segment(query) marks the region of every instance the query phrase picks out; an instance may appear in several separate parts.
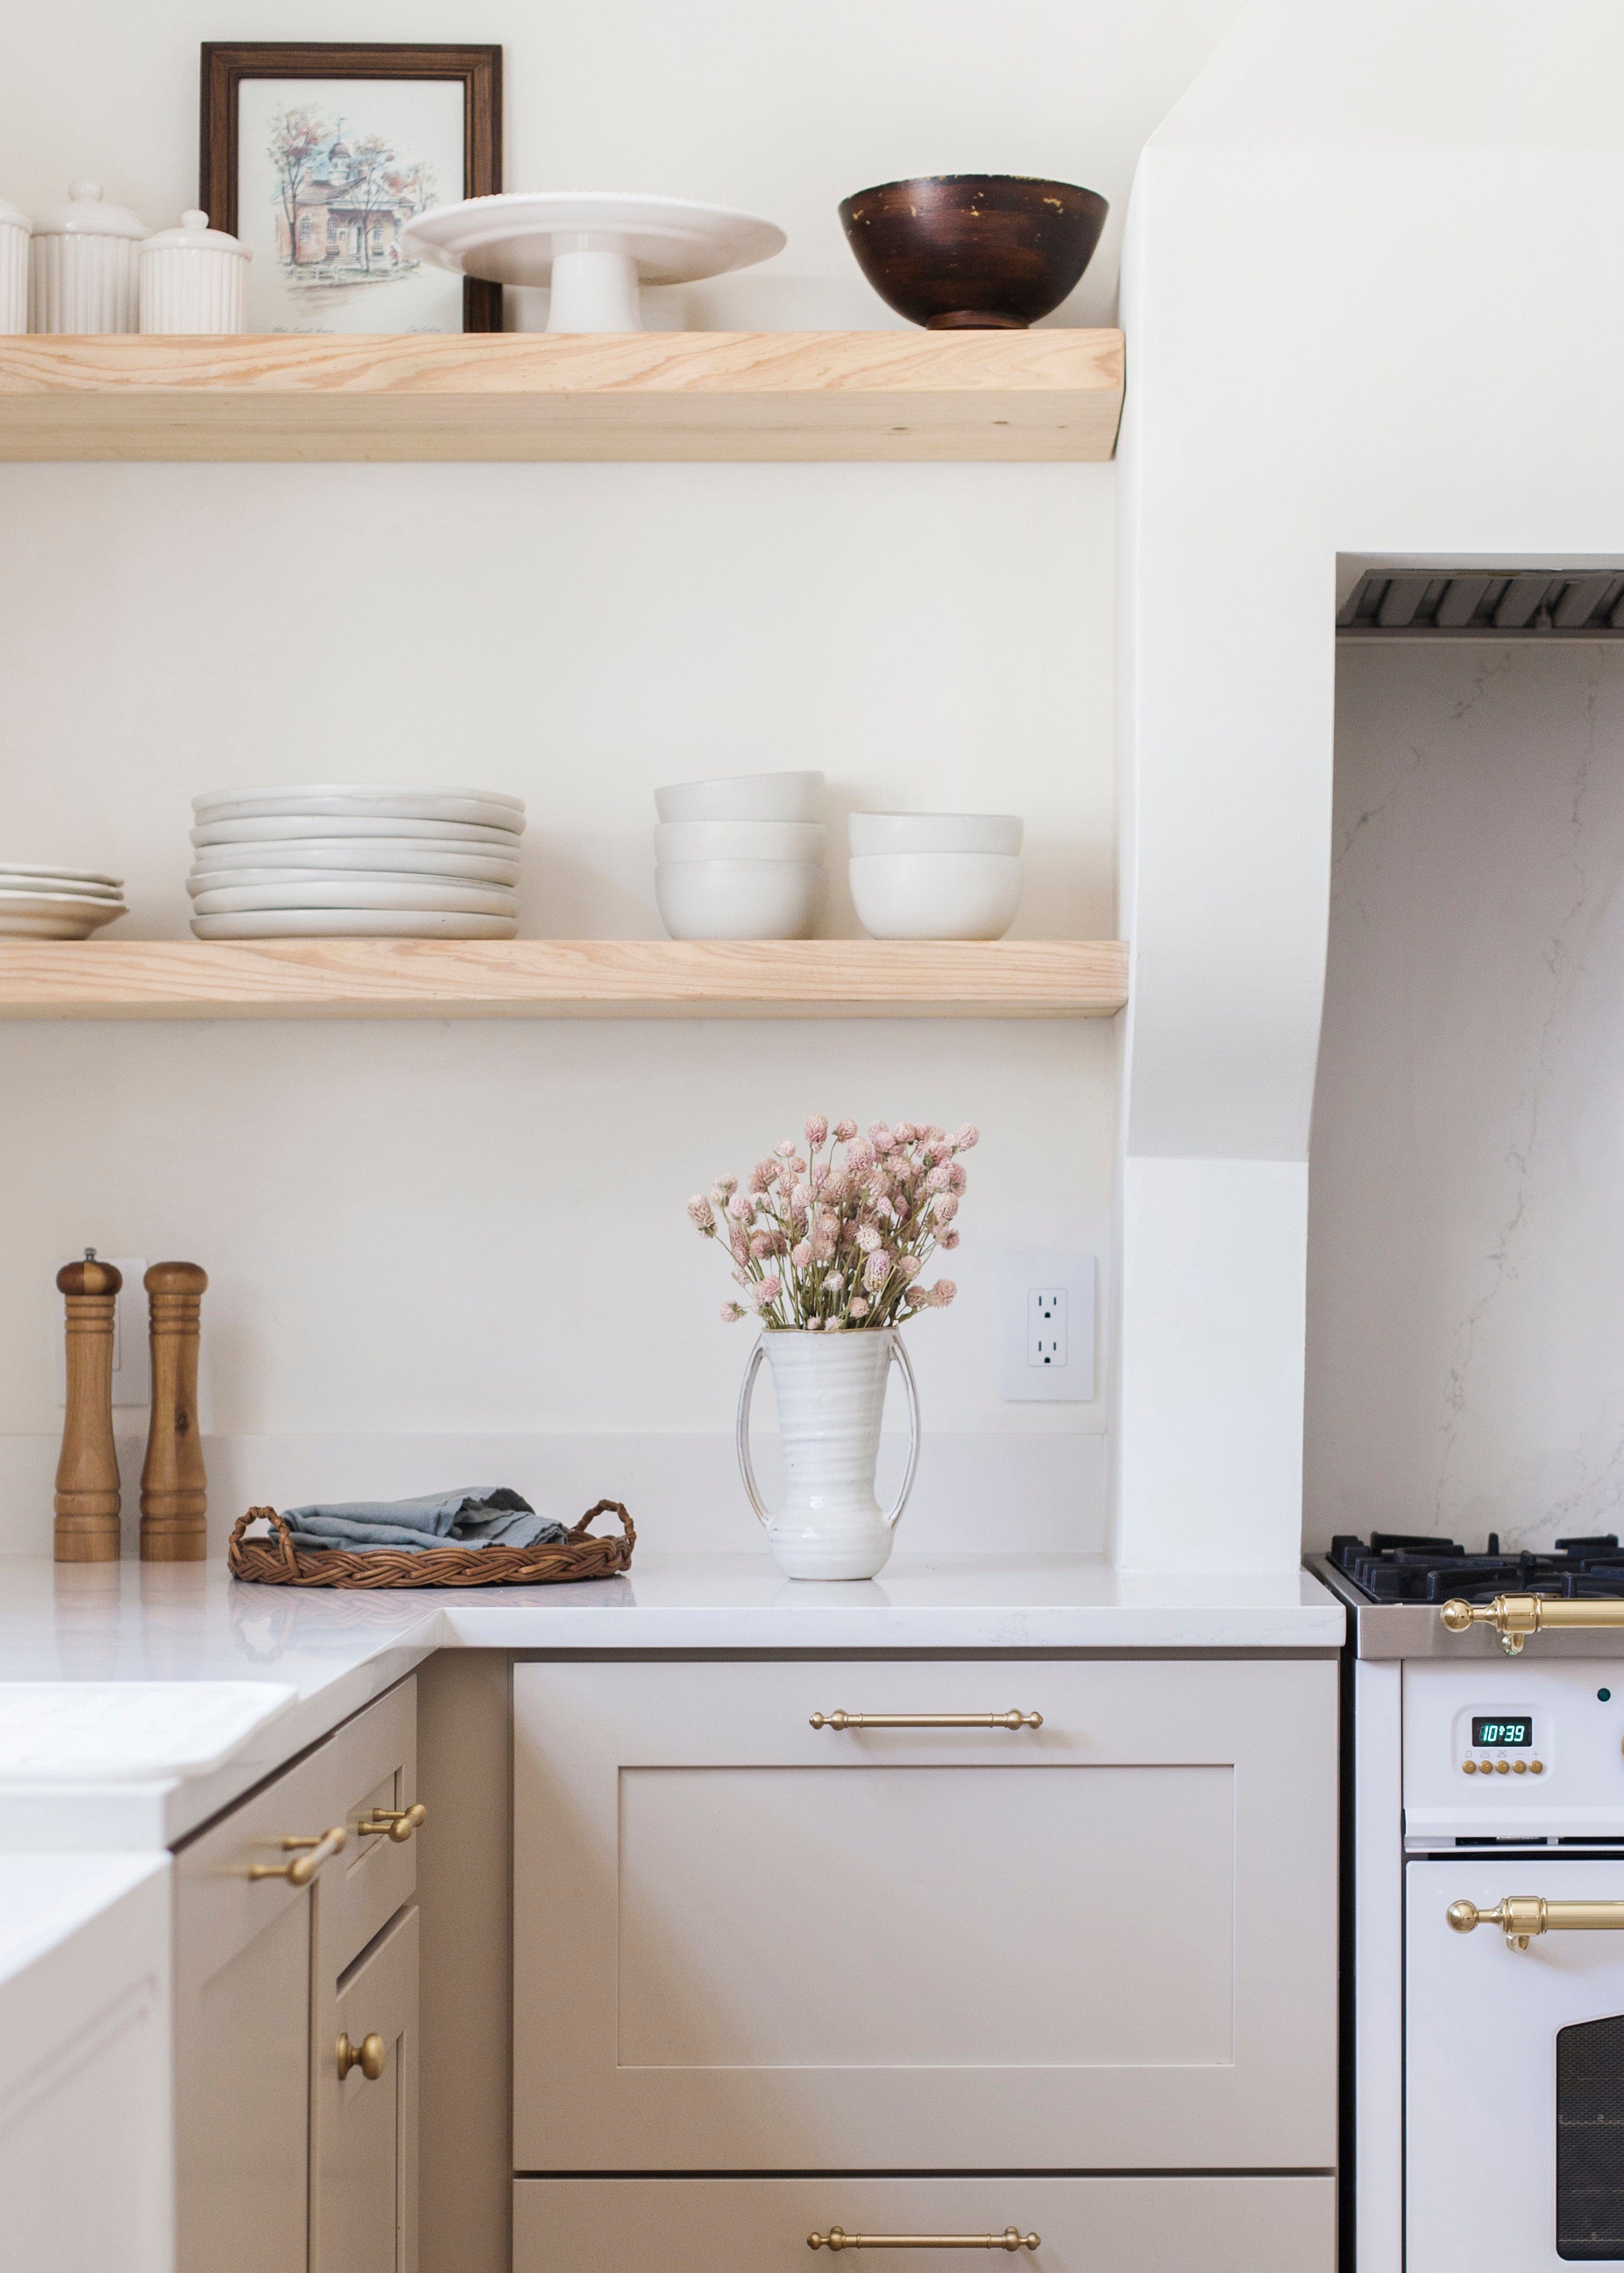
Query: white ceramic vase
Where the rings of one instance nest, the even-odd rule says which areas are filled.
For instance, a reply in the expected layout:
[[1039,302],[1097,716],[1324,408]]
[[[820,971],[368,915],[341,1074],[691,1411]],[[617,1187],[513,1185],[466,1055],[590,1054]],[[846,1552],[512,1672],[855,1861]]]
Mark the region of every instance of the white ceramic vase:
[[[875,1577],[891,1556],[895,1529],[913,1487],[921,1447],[916,1387],[901,1336],[889,1328],[825,1333],[787,1329],[763,1331],[751,1355],[741,1386],[737,1424],[738,1453],[746,1490],[778,1564],[790,1578],[824,1580],[861,1579]],[[786,1482],[785,1505],[772,1514],[761,1499],[751,1462],[748,1435],[752,1389],[763,1358],[772,1370]],[[889,1368],[894,1361],[901,1369],[910,1414],[910,1447],[906,1475],[893,1507],[882,1511],[874,1489]]]
[[139,321],[142,334],[174,336],[241,334],[246,331],[246,277],[252,251],[229,234],[209,229],[207,215],[199,208],[183,214],[179,228],[149,236],[139,247]]
[[0,335],[26,334],[28,326],[28,278],[31,221],[17,208],[0,200]]

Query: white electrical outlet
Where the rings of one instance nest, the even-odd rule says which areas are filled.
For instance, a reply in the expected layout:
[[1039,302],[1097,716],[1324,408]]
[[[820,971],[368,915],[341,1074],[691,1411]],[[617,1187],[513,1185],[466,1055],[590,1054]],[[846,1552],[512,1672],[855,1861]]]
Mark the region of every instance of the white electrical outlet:
[[[112,1400],[114,1407],[147,1407],[150,1401],[150,1355],[143,1279],[147,1266],[147,1259],[103,1257],[121,1272],[124,1286],[115,1300]],[[56,1405],[66,1407],[66,1375],[63,1298],[52,1287],[52,1300],[55,1305],[55,1362]],[[82,1254],[67,1259],[76,1262],[82,1258]]]
[[1095,1394],[1095,1261],[1091,1256],[1052,1255],[1006,1255],[1002,1264],[1001,1338],[1002,1395],[1006,1401],[1093,1401]]

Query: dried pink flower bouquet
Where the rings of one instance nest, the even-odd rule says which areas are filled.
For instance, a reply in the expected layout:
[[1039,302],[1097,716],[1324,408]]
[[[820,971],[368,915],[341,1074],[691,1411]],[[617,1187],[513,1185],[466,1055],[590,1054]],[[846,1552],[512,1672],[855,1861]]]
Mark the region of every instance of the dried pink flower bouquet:
[[829,1332],[893,1326],[924,1307],[944,1308],[957,1294],[953,1281],[940,1278],[928,1291],[919,1280],[924,1264],[937,1247],[951,1250],[959,1243],[954,1220],[968,1177],[959,1156],[976,1144],[979,1131],[967,1123],[951,1136],[935,1126],[874,1123],[861,1138],[854,1122],[814,1115],[805,1125],[806,1156],[786,1137],[753,1168],[744,1189],[730,1176],[688,1203],[688,1215],[704,1237],[726,1239],[744,1298],[724,1305],[721,1316],[731,1323],[754,1313],[766,1328]]

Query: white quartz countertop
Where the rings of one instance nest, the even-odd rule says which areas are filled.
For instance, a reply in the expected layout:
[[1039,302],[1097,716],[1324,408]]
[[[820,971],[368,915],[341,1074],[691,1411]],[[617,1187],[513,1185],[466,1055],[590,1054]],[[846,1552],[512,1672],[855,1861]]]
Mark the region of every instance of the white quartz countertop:
[[4,1684],[273,1684],[288,1693],[263,1712],[240,1701],[239,1735],[223,1760],[188,1715],[189,1756],[176,1752],[172,1705],[146,1777],[125,1745],[117,1777],[86,1776],[82,1725],[55,1779],[34,1720],[26,1779],[0,1768],[0,1850],[67,1847],[162,1848],[185,1835],[440,1649],[883,1652],[1328,1650],[1342,1642],[1342,1608],[1308,1573],[1125,1574],[1091,1557],[897,1556],[876,1580],[831,1585],[786,1580],[765,1554],[686,1555],[643,1551],[625,1578],[554,1587],[411,1592],[297,1591],[235,1584],[219,1565],[56,1565],[42,1558],[0,1559],[0,1730],[4,1729]]
[[139,1884],[167,1866],[162,1854],[80,1851],[63,1853],[0,1853],[0,1985],[11,1979]]

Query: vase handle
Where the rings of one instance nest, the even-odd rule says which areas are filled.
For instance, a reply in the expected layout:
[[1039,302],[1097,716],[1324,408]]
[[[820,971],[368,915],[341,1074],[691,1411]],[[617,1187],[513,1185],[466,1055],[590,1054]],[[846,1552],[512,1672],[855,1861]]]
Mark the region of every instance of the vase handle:
[[[764,1337],[759,1337],[753,1348],[741,1383],[736,1418],[736,1447],[741,1474],[752,1510],[763,1528],[770,1527],[771,1518],[760,1496],[750,1456],[749,1422],[754,1384],[764,1355]],[[895,1503],[882,1519],[888,1530],[893,1530],[906,1507],[915,1480],[921,1449],[921,1431],[916,1383],[900,1332],[894,1328],[891,1331],[890,1362],[900,1366],[904,1380],[910,1423],[910,1447],[906,1472]]]
[[921,1446],[920,1416],[915,1381],[900,1331],[891,1328],[891,1360],[901,1369],[907,1402],[910,1429],[910,1446],[907,1464],[901,1487],[891,1509],[882,1518],[888,1530],[894,1530],[910,1497],[917,1472]]
[[750,1355],[741,1384],[736,1417],[736,1445],[741,1474],[752,1510],[763,1528],[770,1527],[771,1516],[760,1497],[751,1460],[749,1437],[749,1416],[754,1384],[764,1355],[764,1337],[758,1336]]

